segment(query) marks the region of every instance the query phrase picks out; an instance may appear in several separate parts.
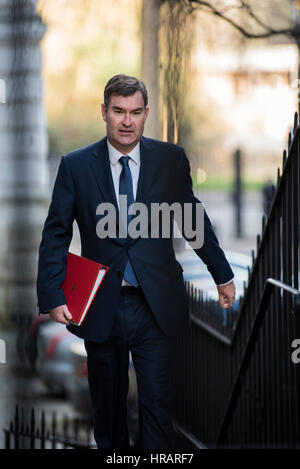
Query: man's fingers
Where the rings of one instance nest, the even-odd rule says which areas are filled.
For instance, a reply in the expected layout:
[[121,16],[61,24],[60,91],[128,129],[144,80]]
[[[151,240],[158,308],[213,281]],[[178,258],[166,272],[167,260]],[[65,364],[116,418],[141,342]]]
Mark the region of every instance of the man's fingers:
[[63,324],[68,325],[69,323],[70,322],[66,319],[64,315],[62,315],[58,321],[59,322]]
[[234,302],[234,296],[230,296],[220,294],[219,303],[220,305],[223,309],[228,308],[232,306]]
[[219,296],[219,302],[220,306],[224,309],[228,308],[232,306],[234,302],[236,291],[235,286],[233,281],[232,280],[229,284],[216,286],[218,290]]
[[68,305],[62,305],[50,311],[50,317],[56,322],[62,323],[63,324],[68,325],[70,320],[72,319],[72,316],[67,306]]
[[67,306],[64,306],[64,315],[66,318],[66,319],[70,321],[72,319],[72,315],[69,310]]
[[59,313],[58,312],[55,316],[55,321],[63,324],[68,325],[69,323],[65,316],[63,312]]
[[[59,313],[57,320],[62,323],[68,325],[71,318],[73,317],[71,316],[69,312],[68,314],[66,311],[61,311],[63,312]],[[69,318],[70,315],[70,319]]]

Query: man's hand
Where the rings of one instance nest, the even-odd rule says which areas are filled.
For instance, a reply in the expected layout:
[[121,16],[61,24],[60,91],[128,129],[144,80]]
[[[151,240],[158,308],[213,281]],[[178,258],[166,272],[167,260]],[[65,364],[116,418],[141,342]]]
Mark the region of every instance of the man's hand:
[[56,307],[49,311],[49,314],[52,320],[69,326],[69,322],[72,318],[72,316],[68,309],[67,304]]
[[233,281],[231,281],[231,282],[225,285],[221,286],[217,286],[218,291],[219,295],[219,303],[221,308],[224,309],[228,308],[232,306],[234,302],[236,290],[235,285]]

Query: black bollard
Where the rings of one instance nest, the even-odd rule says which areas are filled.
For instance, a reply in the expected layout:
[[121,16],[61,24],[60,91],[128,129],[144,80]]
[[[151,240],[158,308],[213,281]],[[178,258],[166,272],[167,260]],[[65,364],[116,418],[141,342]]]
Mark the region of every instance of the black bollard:
[[234,183],[233,200],[235,211],[235,234],[237,238],[241,238],[243,234],[242,231],[242,191],[241,168],[241,152],[239,148],[233,153],[234,167]]

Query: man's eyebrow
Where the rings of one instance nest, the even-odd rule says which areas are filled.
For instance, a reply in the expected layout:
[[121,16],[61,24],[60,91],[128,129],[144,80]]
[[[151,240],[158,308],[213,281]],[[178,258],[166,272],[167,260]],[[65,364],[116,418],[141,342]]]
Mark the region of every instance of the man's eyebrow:
[[[124,111],[125,109],[121,107],[117,106],[112,106],[113,110],[120,110]],[[143,109],[143,107],[139,107],[139,108],[134,109],[131,111],[130,112],[142,111]]]

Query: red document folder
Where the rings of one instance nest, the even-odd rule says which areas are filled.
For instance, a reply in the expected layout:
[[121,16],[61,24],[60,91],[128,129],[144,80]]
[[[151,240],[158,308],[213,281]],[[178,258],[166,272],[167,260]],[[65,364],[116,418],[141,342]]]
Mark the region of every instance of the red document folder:
[[72,316],[71,323],[80,326],[85,318],[89,308],[97,292],[104,277],[109,269],[108,267],[96,262],[69,252],[67,260],[66,276],[61,286],[64,292],[68,308]]

